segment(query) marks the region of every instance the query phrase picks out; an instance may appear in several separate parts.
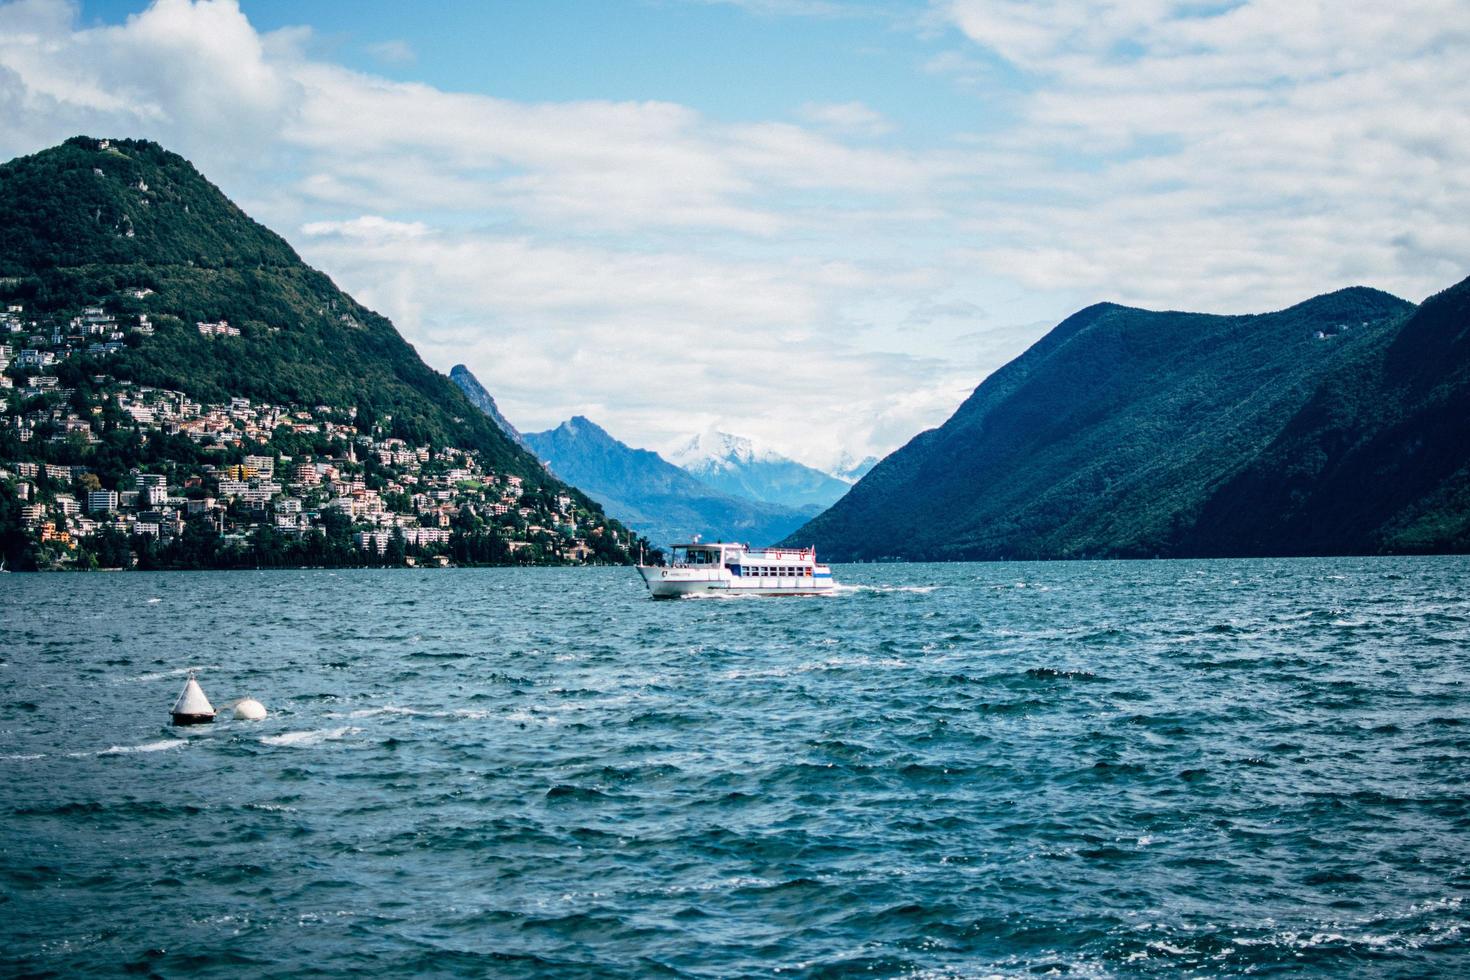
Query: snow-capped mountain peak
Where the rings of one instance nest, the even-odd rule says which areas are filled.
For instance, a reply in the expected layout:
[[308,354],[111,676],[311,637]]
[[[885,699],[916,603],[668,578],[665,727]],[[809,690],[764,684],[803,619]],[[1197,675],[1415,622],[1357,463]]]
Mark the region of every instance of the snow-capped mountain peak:
[[689,438],[666,454],[666,458],[719,492],[733,496],[798,508],[824,509],[845,493],[849,483],[792,460],[775,451],[758,445],[750,439],[711,429]]
[[732,469],[761,462],[783,462],[785,458],[771,450],[757,447],[751,439],[711,429],[692,437],[669,453],[667,459],[688,471],[698,473]]

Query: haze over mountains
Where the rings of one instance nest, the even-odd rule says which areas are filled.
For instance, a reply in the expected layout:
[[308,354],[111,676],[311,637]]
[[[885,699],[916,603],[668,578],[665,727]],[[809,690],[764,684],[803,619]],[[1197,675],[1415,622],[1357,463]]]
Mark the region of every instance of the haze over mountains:
[[844,451],[829,474],[849,484],[855,483],[873,469],[879,461],[879,457],[871,455],[858,459]]
[[1418,306],[1370,288],[1347,288],[1275,313],[1247,316],[1152,312],[1103,303],[1078,312],[981,384],[943,426],[920,434],[873,469],[841,501],[790,537],[789,544],[813,542],[833,560],[901,558],[910,560],[1221,556],[1463,551],[1470,547],[1470,284],[1469,279]]

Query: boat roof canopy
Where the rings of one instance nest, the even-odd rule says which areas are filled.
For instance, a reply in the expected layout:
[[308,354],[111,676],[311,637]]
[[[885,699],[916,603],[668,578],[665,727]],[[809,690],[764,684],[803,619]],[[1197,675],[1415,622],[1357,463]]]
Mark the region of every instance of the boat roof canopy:
[[755,548],[747,544],[736,542],[720,542],[696,542],[673,544],[670,549],[677,553],[693,553],[697,552],[710,553],[733,551],[743,552],[754,558],[771,560],[792,559],[800,560],[808,558],[815,559],[815,548],[798,549],[773,547]]

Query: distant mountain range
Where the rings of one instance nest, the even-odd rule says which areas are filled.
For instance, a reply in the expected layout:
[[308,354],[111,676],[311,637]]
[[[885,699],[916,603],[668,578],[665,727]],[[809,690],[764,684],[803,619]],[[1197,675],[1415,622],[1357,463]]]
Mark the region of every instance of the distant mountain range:
[[849,490],[850,484],[820,471],[796,462],[771,450],[756,447],[751,440],[717,431],[709,431],[693,437],[670,454],[670,460],[716,490],[728,495],[798,509],[807,508],[812,514],[828,507]]
[[789,543],[812,543],[834,559],[991,559],[1293,555],[1470,551],[1470,285],[1470,279],[1416,306],[1385,293],[1358,287],[1327,294],[1279,312],[1245,317],[1150,311],[1104,303],[1081,310],[982,383],[943,426],[920,434],[861,479],[841,501],[790,537]]
[[549,431],[524,434],[524,440],[557,476],[578,486],[609,512],[657,545],[688,541],[698,534],[706,540],[737,540],[759,545],[775,543],[809,519],[811,512],[721,494],[652,451],[629,447],[583,416],[577,416]]
[[[849,484],[772,452],[755,449],[750,440],[716,432],[692,438],[681,455],[688,468],[675,465],[653,451],[631,448],[585,417],[578,416],[549,431],[522,435],[499,411],[493,398],[468,368],[456,364],[449,375],[474,405],[494,420],[506,434],[538,456],[562,479],[569,481],[603,505],[609,513],[659,544],[691,540],[696,534],[707,540],[737,540],[768,545],[791,533],[848,489]],[[871,458],[856,464],[844,459],[849,468],[871,467]]]

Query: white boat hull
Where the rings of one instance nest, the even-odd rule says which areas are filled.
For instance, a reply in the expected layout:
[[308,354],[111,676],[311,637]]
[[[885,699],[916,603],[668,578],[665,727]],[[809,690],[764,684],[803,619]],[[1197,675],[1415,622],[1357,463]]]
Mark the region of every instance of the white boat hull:
[[829,593],[834,589],[830,576],[814,577],[776,577],[736,576],[722,568],[672,568],[656,566],[638,566],[637,570],[654,598],[678,598],[693,595],[747,595],[778,596],[819,595]]

